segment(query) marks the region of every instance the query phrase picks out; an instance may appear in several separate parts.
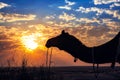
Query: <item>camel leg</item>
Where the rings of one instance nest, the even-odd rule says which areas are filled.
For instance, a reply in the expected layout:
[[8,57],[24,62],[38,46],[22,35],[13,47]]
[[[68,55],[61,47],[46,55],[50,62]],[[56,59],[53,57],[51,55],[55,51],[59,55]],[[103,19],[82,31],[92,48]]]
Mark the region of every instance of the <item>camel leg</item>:
[[111,68],[114,69],[115,65],[115,62],[112,62],[111,64]]
[[115,62],[114,60],[111,64],[111,68],[114,69],[116,61],[117,62],[120,64],[120,51],[119,54],[116,55]]
[[78,59],[79,58],[74,58],[74,62],[76,62]]
[[120,54],[117,61],[120,65]]
[[117,52],[117,53],[114,60],[111,64],[111,68],[114,69],[116,61],[117,62],[119,62],[120,64],[120,58],[119,60],[120,56],[120,52]]
[[93,67],[94,75],[96,79],[97,80],[98,79],[99,71],[98,73],[99,64],[96,64],[96,67],[95,64],[96,63],[93,63]]
[[117,61],[120,65],[120,56],[119,54]]

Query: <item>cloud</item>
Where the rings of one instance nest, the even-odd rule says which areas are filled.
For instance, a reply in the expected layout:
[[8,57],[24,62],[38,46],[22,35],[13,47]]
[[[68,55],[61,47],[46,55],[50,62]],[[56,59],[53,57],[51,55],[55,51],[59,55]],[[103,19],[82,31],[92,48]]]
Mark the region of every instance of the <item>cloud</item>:
[[19,46],[18,42],[19,44],[19,37],[22,33],[20,35],[20,29],[18,28],[11,27],[13,28],[10,27],[10,28],[4,26],[0,26],[0,50],[1,52],[7,50],[8,50],[8,51],[18,47]]
[[71,2],[67,0],[65,0],[65,3],[69,5],[70,6],[75,5],[75,2]]
[[94,4],[97,5],[105,4],[109,4],[115,2],[120,2],[120,0],[94,0]]
[[67,0],[65,0],[66,5],[57,7],[61,9],[71,10],[71,6],[72,6],[76,4],[75,2],[71,2]]
[[103,13],[104,11],[104,9],[102,9],[95,7],[85,8],[81,6],[77,9],[75,10],[78,11],[79,13],[79,11],[83,13],[96,12],[98,13],[96,14],[100,14],[99,15]]
[[59,6],[58,8],[62,9],[71,10],[71,7],[66,5],[64,6]]
[[46,16],[45,19],[49,19],[48,20],[56,18],[55,17],[55,15],[49,15],[51,16]]
[[74,14],[68,14],[64,12],[62,13],[64,14],[59,15],[59,19],[63,20],[68,22],[69,21],[77,19],[76,18]]
[[22,21],[27,21],[34,20],[36,16],[37,15],[30,14],[26,15],[20,14],[14,14],[16,13],[12,14],[4,13],[0,13],[0,22],[9,22]]
[[68,28],[70,27],[66,28],[65,27],[65,31],[66,31],[73,35],[77,38],[84,44],[89,47],[102,45],[103,44],[109,41],[118,33],[120,29],[119,24],[115,23],[117,24],[113,23],[110,24],[114,27],[115,25],[116,28],[114,29],[108,28],[112,26],[108,26],[104,27],[102,25],[96,26],[98,27],[87,24],[85,25],[79,25],[79,27],[75,27],[74,29],[74,27]]
[[[36,40],[36,41],[39,45],[39,46],[38,50],[33,53],[35,54],[26,54],[28,57],[28,66],[31,65],[31,60],[32,62],[32,66],[38,65],[37,66],[41,65],[41,63],[35,61],[40,60],[42,63],[41,59],[44,60],[45,52],[45,50],[42,50],[40,47],[42,46],[43,48],[45,44],[48,39],[59,35],[63,29],[70,34],[73,35],[83,42],[85,44],[88,46],[91,46],[100,45],[108,41],[116,35],[118,30],[120,30],[120,28],[112,29],[108,29],[108,27],[118,27],[120,24],[113,23],[111,22],[107,27],[101,26],[93,26],[89,24],[80,25],[76,27],[72,26],[74,25],[72,24],[77,25],[79,24],[74,23],[74,21],[72,22],[68,22],[62,21],[64,22],[60,22],[61,25],[55,26],[54,25],[48,26],[42,24],[38,24],[26,25],[25,28],[23,24],[23,27],[17,26],[10,26],[12,27],[4,26],[0,26],[0,60],[1,58],[0,62],[2,62],[6,63],[5,61],[10,59],[13,54],[15,54],[15,60],[17,63],[17,65],[21,65],[21,61],[23,57],[23,53],[26,53],[27,53],[27,51],[25,52],[25,48],[22,46],[20,47],[19,45],[23,44],[19,41],[22,41],[20,40],[22,36],[26,36],[31,35],[35,36]],[[63,65],[68,62],[72,60],[73,56],[72,58],[69,54],[69,56],[64,52],[59,51],[61,50],[56,50],[56,47],[53,55],[54,57],[55,58],[51,58],[58,64],[56,65]],[[60,63],[58,62],[66,59],[66,57],[63,57],[63,59],[60,58],[67,55],[67,56],[69,59],[69,60],[64,62],[64,63]],[[110,22],[112,20],[107,19],[105,20],[104,18],[104,21],[108,21]],[[62,25],[66,26],[71,26],[73,27],[63,27]],[[62,54],[58,54],[58,53],[62,53]],[[35,58],[37,57],[38,59]],[[70,64],[72,65],[71,62]],[[59,55],[63,55],[61,56]],[[112,26],[109,26],[110,25]]]
[[0,46],[1,44],[0,49],[0,51],[13,49],[18,47],[20,45],[17,44],[13,41],[0,41]]
[[[40,24],[36,24],[32,25],[27,25],[22,27],[18,26],[14,27],[15,26],[10,26],[8,29],[8,26],[0,26],[0,51],[1,51],[0,53],[2,53],[2,51],[6,51],[18,48],[20,49],[22,49],[18,47],[22,47],[23,50],[25,48],[23,48],[24,46],[21,41],[21,37],[23,36],[27,36],[31,35],[35,37],[34,38],[38,41],[36,41],[39,45],[39,47],[44,46],[47,39],[51,37],[51,36],[55,36],[60,30],[60,28],[54,27],[48,27],[44,25]],[[38,49],[41,50],[41,48]]]
[[99,15],[103,15],[101,14],[105,13],[109,15],[113,15],[111,16],[118,19],[120,19],[120,15],[118,11],[116,10],[111,10],[99,8],[95,7],[85,8],[81,6],[78,8],[80,9],[76,9],[76,11],[84,13],[95,12],[97,16]]
[[119,27],[120,23],[118,22],[112,21],[104,20],[103,21],[109,29],[113,30],[117,31],[116,32],[120,30],[120,25]]
[[116,7],[120,6],[120,3],[115,3],[110,5],[110,9],[114,8],[112,7]]
[[100,20],[99,20],[95,18],[91,19],[87,18],[79,18],[81,19],[76,19],[77,22],[86,23],[84,24],[93,23],[100,23]]
[[0,9],[7,7],[10,7],[12,5],[5,4],[7,3],[0,2]]
[[[69,14],[65,12],[64,12],[58,16],[54,16],[54,19],[48,19],[48,21],[46,23],[47,25],[52,26],[65,28],[70,27],[78,27],[82,25],[85,26],[83,25],[88,25],[88,23],[90,27],[90,25],[95,26],[99,26],[99,25],[103,26],[107,26],[112,29],[113,27],[113,29],[118,27],[119,26],[114,24],[119,23],[115,21],[111,18],[95,18],[97,17],[88,18],[84,17],[78,18],[73,14]],[[120,17],[118,15],[114,13],[114,18],[115,17]],[[113,13],[112,11],[108,12],[110,11],[106,12],[108,11],[105,12],[111,14]],[[57,19],[58,17],[59,21],[54,20]],[[89,10],[86,11],[91,12]],[[97,10],[96,8],[95,12]],[[103,13],[102,11],[101,15]],[[85,13],[84,11],[83,13]]]
[[[82,41],[86,44],[88,44],[88,46],[95,45],[100,45],[109,40],[120,30],[120,26],[119,28],[120,23],[118,22],[113,21],[111,18],[104,18],[98,19],[94,17],[92,19],[90,18],[78,18],[73,14],[68,14],[64,12],[62,14],[57,17],[61,20],[64,20],[59,22],[53,21],[48,21],[48,24],[50,24],[50,26],[54,26],[55,27],[64,29],[76,36],[77,36],[77,37],[80,41],[82,38]],[[98,23],[100,25],[94,25],[94,23]],[[90,40],[87,38],[89,35]],[[98,43],[94,43],[95,41],[96,40],[98,41],[96,42]],[[94,44],[93,45],[90,41],[92,41]],[[111,34],[109,36],[109,33],[113,33]],[[100,39],[98,40],[97,40],[97,38]]]
[[80,24],[76,24],[73,20],[73,22],[69,22],[61,21],[57,23],[52,21],[48,21],[47,23],[48,25],[56,27],[61,28],[74,27],[78,27],[79,25]]

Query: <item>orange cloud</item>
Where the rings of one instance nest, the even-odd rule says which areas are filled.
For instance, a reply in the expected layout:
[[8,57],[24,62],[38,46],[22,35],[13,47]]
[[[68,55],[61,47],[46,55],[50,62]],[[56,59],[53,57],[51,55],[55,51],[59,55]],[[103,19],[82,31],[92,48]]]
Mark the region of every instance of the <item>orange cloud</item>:
[[9,22],[22,21],[27,21],[34,20],[36,16],[37,15],[30,14],[26,15],[20,14],[12,14],[4,13],[0,13],[0,22]]
[[[96,46],[100,45],[113,38],[117,33],[120,29],[118,26],[119,26],[119,23],[108,23],[108,26],[110,27],[96,26],[98,27],[94,26],[88,24],[82,25],[77,26],[79,27],[68,27],[54,26],[48,26],[41,24],[37,24],[27,25],[23,27],[18,26],[14,27],[0,26],[0,50],[0,56],[2,56],[1,60],[0,61],[2,63],[4,63],[4,65],[7,65],[7,63],[6,61],[10,59],[11,61],[14,55],[14,61],[16,61],[11,63],[16,66],[20,66],[21,64],[22,58],[23,60],[23,56],[25,53],[28,60],[28,65],[31,66],[38,66],[42,64],[45,64],[45,60],[46,52],[45,44],[48,39],[56,36],[60,34],[63,29],[70,34],[73,35],[79,39],[83,43],[88,46]],[[76,63],[73,62],[73,57],[67,53],[63,51],[61,51],[56,48],[54,48],[53,51],[53,57],[52,59],[54,63],[51,65],[60,66],[66,66],[73,65],[71,66],[82,65],[90,65],[85,63],[79,61]],[[33,35],[35,39],[35,43],[36,41],[38,45],[38,48],[30,52],[26,50],[26,48],[22,45],[21,41],[21,37],[24,36],[30,36],[28,35]],[[106,22],[110,20],[105,20]],[[111,27],[115,29],[114,30],[112,29],[111,28]],[[66,59],[67,57],[67,61]],[[61,24],[62,26],[62,23]]]
[[72,14],[70,15],[64,12],[63,13],[62,15],[59,15],[59,19],[64,20],[68,22],[68,21],[75,20],[77,18]]

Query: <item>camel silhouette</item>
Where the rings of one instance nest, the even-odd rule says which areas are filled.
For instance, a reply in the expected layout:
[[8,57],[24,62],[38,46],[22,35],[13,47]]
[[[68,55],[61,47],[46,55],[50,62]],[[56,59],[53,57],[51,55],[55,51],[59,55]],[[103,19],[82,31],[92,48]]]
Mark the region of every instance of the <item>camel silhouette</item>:
[[120,32],[111,40],[108,42],[102,45],[94,47],[88,47],[86,46],[80,41],[75,37],[72,35],[71,35],[63,30],[60,35],[57,36],[52,38],[47,41],[45,46],[48,48],[52,47],[56,47],[67,52],[73,56],[74,57],[74,61],[75,63],[77,59],[79,59],[85,62],[90,63],[100,64],[107,63],[112,63],[111,66],[112,67],[116,66],[115,65],[115,61],[116,62],[120,63],[120,58],[119,47],[120,49],[119,42]]

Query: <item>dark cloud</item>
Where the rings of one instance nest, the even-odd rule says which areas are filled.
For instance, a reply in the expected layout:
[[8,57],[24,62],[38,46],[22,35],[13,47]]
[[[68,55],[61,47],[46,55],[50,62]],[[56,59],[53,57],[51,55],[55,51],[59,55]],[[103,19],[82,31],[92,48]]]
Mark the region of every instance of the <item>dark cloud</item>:
[[94,28],[88,31],[87,32],[88,36],[97,37],[99,37],[103,35],[108,33],[108,32],[111,30],[106,27],[94,27]]
[[7,35],[0,33],[0,40],[4,40],[9,39]]
[[0,51],[13,49],[18,47],[19,46],[16,42],[12,41],[0,41]]

